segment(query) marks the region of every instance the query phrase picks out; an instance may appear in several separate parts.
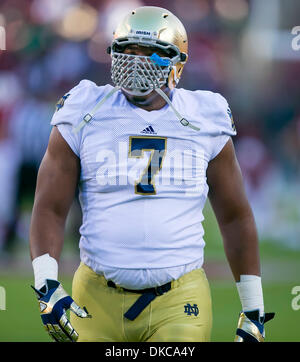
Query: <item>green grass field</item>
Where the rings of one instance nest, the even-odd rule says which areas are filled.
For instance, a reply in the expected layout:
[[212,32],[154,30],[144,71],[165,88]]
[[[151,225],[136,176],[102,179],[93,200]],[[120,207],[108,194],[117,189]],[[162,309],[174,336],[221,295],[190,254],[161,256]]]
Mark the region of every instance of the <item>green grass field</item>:
[[[266,311],[276,313],[275,319],[266,324],[266,340],[272,342],[300,342],[300,310],[294,311],[291,305],[293,297],[291,293],[293,287],[300,284],[300,250],[290,250],[281,245],[266,241],[261,243],[261,257],[264,297]],[[37,302],[33,290],[29,287],[33,282],[32,270],[27,266],[26,270],[16,268],[10,269],[0,268],[0,286],[4,287],[6,292],[6,310],[0,310],[0,342],[9,341],[14,342],[51,341],[44,330],[39,315]],[[205,225],[206,231],[206,261],[204,265],[210,282],[213,304],[213,322],[212,341],[229,342],[233,340],[240,309],[240,304],[236,288],[228,266],[226,262],[220,236],[214,219],[209,208],[207,208]],[[60,275],[60,280],[67,291],[71,294],[71,273]],[[67,242],[62,255],[78,253],[74,248],[75,243]],[[27,245],[23,245],[22,255],[26,253],[25,258],[30,265]]]

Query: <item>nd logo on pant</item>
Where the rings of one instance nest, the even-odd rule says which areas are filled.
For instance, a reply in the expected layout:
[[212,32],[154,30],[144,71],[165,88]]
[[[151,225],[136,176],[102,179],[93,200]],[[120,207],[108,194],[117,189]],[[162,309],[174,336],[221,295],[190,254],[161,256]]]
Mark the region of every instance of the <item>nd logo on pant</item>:
[[184,313],[188,314],[186,315],[190,315],[194,314],[196,317],[199,313],[199,310],[197,304],[190,305],[192,304],[189,304],[189,303],[184,306]]
[[5,288],[0,286],[0,311],[2,310],[6,310],[6,293]]

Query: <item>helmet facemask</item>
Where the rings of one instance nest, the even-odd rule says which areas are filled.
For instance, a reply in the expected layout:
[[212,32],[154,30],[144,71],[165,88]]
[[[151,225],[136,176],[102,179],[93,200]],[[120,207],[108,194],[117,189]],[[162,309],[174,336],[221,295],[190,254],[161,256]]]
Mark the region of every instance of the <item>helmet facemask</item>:
[[[133,38],[129,39],[117,39],[113,42],[111,50],[112,64],[111,72],[112,76],[112,80],[115,85],[121,87],[129,94],[137,96],[143,96],[149,94],[156,88],[160,88],[164,85],[168,85],[169,76],[175,65],[180,59],[180,51],[174,46],[160,42],[159,46],[157,46],[156,42],[149,42],[145,43]],[[159,51],[167,55],[162,57],[154,53],[150,56],[127,54],[122,51],[126,46],[131,44],[140,45],[144,47],[155,47]]]

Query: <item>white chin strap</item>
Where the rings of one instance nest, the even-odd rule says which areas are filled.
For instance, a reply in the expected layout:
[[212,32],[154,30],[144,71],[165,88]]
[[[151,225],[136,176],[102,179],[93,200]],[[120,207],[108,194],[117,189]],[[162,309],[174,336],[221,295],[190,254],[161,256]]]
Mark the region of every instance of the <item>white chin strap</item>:
[[83,120],[77,125],[78,126],[73,128],[73,133],[77,133],[88,123],[93,119],[94,115],[107,99],[120,89],[120,86],[115,86],[112,90],[101,99],[91,111],[91,112],[86,114],[83,118]]
[[[119,86],[115,86],[111,91],[102,98],[90,112],[85,115],[82,120],[77,126],[73,128],[73,133],[77,133],[88,123],[93,119],[95,114],[105,101],[117,91],[122,88]],[[183,117],[181,115],[175,108],[172,103],[168,96],[165,94],[161,88],[155,88],[154,90],[165,100],[172,109],[180,122],[182,126],[189,127],[194,130],[196,131],[200,131],[200,128],[197,127],[193,125]],[[138,90],[141,94],[137,94],[136,91],[129,91],[126,89],[125,91],[129,94],[138,96],[139,95],[143,96],[149,94],[154,89],[149,89],[151,90],[144,92],[140,92],[142,91]]]
[[191,128],[196,131],[200,131],[200,128],[197,127],[193,125],[183,117],[181,115],[175,108],[172,103],[168,96],[165,94],[161,88],[155,88],[155,90],[169,105],[172,109],[182,125],[185,126],[187,126]]

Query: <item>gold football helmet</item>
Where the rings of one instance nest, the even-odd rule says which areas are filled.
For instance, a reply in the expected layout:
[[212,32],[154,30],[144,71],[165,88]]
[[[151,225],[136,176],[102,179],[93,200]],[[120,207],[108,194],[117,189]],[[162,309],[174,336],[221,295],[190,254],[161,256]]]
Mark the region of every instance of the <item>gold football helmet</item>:
[[[168,10],[159,7],[147,6],[143,6],[131,11],[119,24],[114,33],[112,45],[109,49],[112,59],[112,79],[114,84],[123,88],[128,92],[136,95],[147,94],[156,88],[160,88],[166,83],[171,90],[176,86],[181,76],[183,68],[188,58],[188,41],[186,31],[180,20]],[[123,52],[125,47],[131,44],[135,44],[147,47],[153,47],[162,50],[166,57],[161,57],[154,53],[151,57],[125,54]]]

